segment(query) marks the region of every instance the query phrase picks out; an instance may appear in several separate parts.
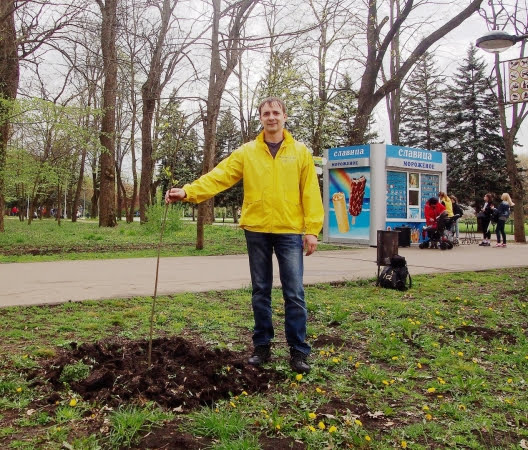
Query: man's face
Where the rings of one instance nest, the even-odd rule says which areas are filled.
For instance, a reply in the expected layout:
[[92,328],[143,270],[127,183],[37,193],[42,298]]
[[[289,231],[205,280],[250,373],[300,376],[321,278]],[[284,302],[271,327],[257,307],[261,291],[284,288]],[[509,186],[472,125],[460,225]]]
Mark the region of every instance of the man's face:
[[287,116],[282,110],[278,103],[274,103],[270,104],[267,103],[262,106],[260,114],[260,120],[265,132],[272,133],[276,133],[282,131],[287,118]]

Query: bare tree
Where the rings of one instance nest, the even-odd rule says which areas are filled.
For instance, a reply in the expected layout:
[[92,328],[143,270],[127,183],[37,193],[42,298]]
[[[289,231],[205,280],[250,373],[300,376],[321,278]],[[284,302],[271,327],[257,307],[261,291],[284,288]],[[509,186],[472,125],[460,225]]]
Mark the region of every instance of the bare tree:
[[[227,7],[223,12],[221,8],[221,0],[213,0],[213,19],[211,43],[211,58],[209,76],[209,81],[206,110],[203,117],[204,129],[204,155],[202,169],[202,175],[213,169],[216,144],[216,131],[222,97],[228,79],[236,67],[243,48],[241,41],[242,30],[252,10],[259,0],[243,0],[235,2]],[[203,249],[204,239],[204,224],[213,222],[213,199],[200,203],[198,210],[196,249]],[[222,17],[229,17],[229,26],[225,36],[220,29],[220,21]]]
[[399,15],[389,27],[384,37],[381,32],[389,19],[385,17],[378,22],[378,9],[377,0],[369,0],[366,23],[366,41],[367,49],[365,67],[361,79],[360,89],[358,95],[358,108],[354,123],[354,129],[353,144],[362,144],[368,128],[369,119],[376,105],[391,92],[399,88],[404,78],[422,55],[436,42],[458,26],[480,8],[482,0],[472,0],[469,5],[442,25],[437,27],[433,32],[421,39],[408,56],[388,79],[378,87],[377,83],[383,62],[391,43],[413,10],[414,6],[414,0],[407,0],[403,6]]
[[[526,243],[526,236],[524,226],[524,213],[523,209],[525,192],[520,170],[518,166],[514,151],[515,140],[521,125],[528,115],[528,103],[514,103],[510,106],[507,101],[504,90],[503,75],[500,69],[501,64],[500,55],[496,52],[494,60],[494,68],[497,79],[497,97],[500,121],[506,156],[506,168],[512,189],[512,199],[517,206],[513,209],[514,225],[514,238],[516,242]],[[484,9],[483,14],[491,30],[503,30],[508,27],[513,28],[516,35],[524,35],[528,34],[527,8],[522,9],[516,1],[513,8],[502,0],[489,3],[489,13]],[[520,44],[519,58],[526,58],[526,40]],[[508,118],[508,107],[510,109]]]

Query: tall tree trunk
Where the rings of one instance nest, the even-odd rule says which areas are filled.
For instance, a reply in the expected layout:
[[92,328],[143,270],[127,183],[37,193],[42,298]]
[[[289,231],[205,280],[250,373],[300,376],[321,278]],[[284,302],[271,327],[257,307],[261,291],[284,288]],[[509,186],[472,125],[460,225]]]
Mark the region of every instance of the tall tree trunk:
[[17,93],[19,81],[19,62],[17,50],[15,22],[14,17],[15,0],[2,0],[0,3],[0,28],[0,96],[3,101],[0,100],[0,232],[4,232],[5,192],[5,173],[7,150],[10,129],[9,112],[11,108],[10,101],[15,100]]
[[[229,34],[224,55],[225,67],[222,67],[219,40],[220,34],[221,0],[213,0],[213,18],[211,44],[211,59],[206,114],[203,119],[204,125],[204,152],[202,168],[202,175],[213,169],[216,144],[216,131],[222,95],[227,81],[237,64],[241,53],[240,44],[242,27],[247,19],[247,16],[258,0],[243,0],[238,3],[232,14],[230,25]],[[204,225],[214,223],[214,198],[200,204],[198,208],[197,233],[196,249],[203,250],[204,238]]]
[[145,223],[147,219],[146,214],[146,207],[152,203],[152,197],[154,168],[152,134],[152,125],[156,104],[161,93],[161,78],[163,67],[162,57],[163,51],[172,13],[177,3],[176,0],[164,0],[161,15],[161,24],[153,52],[148,75],[146,80],[142,87],[143,113],[141,125],[142,137],[142,168],[140,180],[139,198],[140,222]]
[[116,121],[115,114],[117,83],[117,57],[116,42],[117,20],[117,0],[104,0],[97,0],[102,13],[101,39],[105,79],[103,91],[103,111],[100,140],[101,144],[104,148],[100,158],[101,166],[100,176],[99,221],[99,226],[112,227],[117,225],[116,217],[115,192],[115,133]]

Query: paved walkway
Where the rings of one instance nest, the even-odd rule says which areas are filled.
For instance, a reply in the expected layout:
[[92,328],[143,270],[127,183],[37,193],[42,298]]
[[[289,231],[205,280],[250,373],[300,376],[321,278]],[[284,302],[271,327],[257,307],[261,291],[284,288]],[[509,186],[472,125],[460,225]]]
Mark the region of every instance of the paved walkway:
[[[0,264],[0,306],[49,304],[90,299],[129,298],[139,296],[152,296],[154,292],[156,258],[129,259]],[[165,295],[174,293],[234,289],[251,286],[246,254],[225,256],[183,257],[160,258],[158,295]],[[480,247],[476,244],[459,246],[447,251],[428,249],[421,250],[416,247],[399,249],[399,254],[406,258],[411,275],[444,272],[475,271],[495,268],[528,266],[528,245],[511,243],[506,248]],[[335,251],[319,251],[305,259],[305,284],[336,281],[375,278],[377,273],[376,248],[366,248]],[[278,285],[277,266],[275,280]]]

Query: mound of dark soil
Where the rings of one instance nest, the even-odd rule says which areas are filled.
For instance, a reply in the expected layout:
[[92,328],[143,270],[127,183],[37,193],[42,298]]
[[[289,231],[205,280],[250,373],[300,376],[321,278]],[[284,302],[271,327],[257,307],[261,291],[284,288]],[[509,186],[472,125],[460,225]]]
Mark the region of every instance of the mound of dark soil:
[[[178,408],[184,412],[202,405],[209,405],[220,399],[228,398],[244,391],[248,393],[261,392],[267,390],[271,383],[281,378],[276,372],[251,366],[246,363],[247,355],[219,349],[212,350],[179,337],[154,339],[152,347],[152,364],[148,368],[148,340],[138,341],[116,339],[104,340],[93,344],[71,345],[71,350],[65,351],[45,366],[42,372],[33,374],[35,378],[48,380],[57,392],[64,388],[61,375],[65,366],[81,361],[92,368],[87,379],[70,383],[71,389],[87,401],[95,401],[111,406],[117,406],[123,402],[151,400],[166,408]],[[56,394],[50,396],[50,401],[54,401]]]

